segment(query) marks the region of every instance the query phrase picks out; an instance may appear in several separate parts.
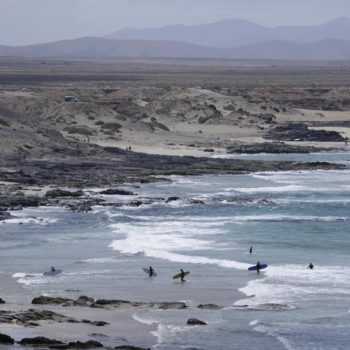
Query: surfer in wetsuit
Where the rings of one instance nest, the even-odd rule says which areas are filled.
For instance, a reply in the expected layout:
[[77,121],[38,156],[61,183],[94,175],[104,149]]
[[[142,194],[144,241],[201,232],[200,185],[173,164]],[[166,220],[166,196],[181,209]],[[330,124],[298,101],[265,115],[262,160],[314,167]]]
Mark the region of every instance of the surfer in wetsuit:
[[251,246],[249,250],[249,253],[252,254],[253,252],[253,247]]
[[154,271],[152,267],[153,266],[149,266],[149,275],[150,277],[154,276]]
[[258,261],[257,260],[256,266],[257,274],[260,274],[261,266],[260,262]]
[[55,272],[56,271],[54,267],[51,267],[51,272]]
[[308,265],[308,269],[312,269],[310,270],[314,269],[314,267],[313,263],[311,263]]
[[180,268],[181,276],[181,282],[185,282],[184,277],[185,277],[185,273],[182,268],[181,270]]

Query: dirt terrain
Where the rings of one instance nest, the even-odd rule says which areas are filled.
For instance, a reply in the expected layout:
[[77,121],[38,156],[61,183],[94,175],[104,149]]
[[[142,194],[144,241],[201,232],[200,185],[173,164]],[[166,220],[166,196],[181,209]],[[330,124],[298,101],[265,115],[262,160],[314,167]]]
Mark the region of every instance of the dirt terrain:
[[[349,137],[350,80],[347,66],[294,67],[272,66],[262,62],[250,68],[248,62],[204,61],[161,61],[124,61],[32,60],[15,60],[7,61],[3,59],[0,63],[0,137],[1,157],[11,159],[17,158],[44,159],[48,157],[78,157],[97,153],[95,146],[130,148],[134,151],[158,154],[185,155],[203,155],[204,150],[224,152],[235,141],[248,143],[261,142],[268,140],[293,141],[298,144],[313,142],[314,146],[343,146],[345,137]],[[303,131],[284,133],[283,127],[292,132],[291,123],[302,124]],[[67,95],[77,97],[80,101],[64,101]],[[316,133],[320,128],[333,133]]]
[[2,167],[2,180],[10,181],[14,177],[21,183],[44,184],[85,183],[120,182],[124,177],[180,173],[187,174],[287,169],[296,165],[193,158],[200,156],[209,157],[212,153],[269,152],[305,152],[344,147],[350,134],[350,74],[350,65],[306,62],[302,67],[292,63],[271,62],[190,60],[78,60],[48,59],[42,60],[0,59],[0,140]]

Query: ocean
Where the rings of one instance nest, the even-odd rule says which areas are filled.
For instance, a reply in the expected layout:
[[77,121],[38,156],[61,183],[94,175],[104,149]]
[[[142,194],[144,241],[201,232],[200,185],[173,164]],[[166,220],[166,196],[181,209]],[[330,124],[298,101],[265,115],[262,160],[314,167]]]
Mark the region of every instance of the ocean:
[[[148,334],[129,335],[130,341],[134,340],[140,345],[144,335],[144,344],[160,350],[191,349],[293,349],[312,350],[349,349],[350,338],[350,170],[331,171],[270,172],[239,175],[171,177],[172,183],[159,183],[125,187],[137,193],[136,198],[167,198],[175,196],[180,198],[169,203],[157,202],[135,207],[95,207],[91,213],[73,213],[61,208],[48,207],[32,208],[12,213],[20,217],[0,223],[0,295],[15,308],[26,308],[34,296],[44,295],[76,297],[82,294],[97,298],[122,299],[137,301],[185,301],[190,307],[185,310],[132,310],[130,315],[135,323],[146,325]],[[247,159],[306,161],[329,161],[350,164],[350,152],[303,155],[252,155],[230,156]],[[53,278],[46,278],[41,274],[52,266],[62,269],[63,273]],[[184,283],[171,279],[181,268],[191,272]],[[270,265],[259,274],[247,270],[249,266],[255,265],[257,261]],[[207,326],[191,327],[185,324],[191,316],[207,322]],[[150,279],[141,269],[152,265],[158,276]],[[219,310],[201,310],[196,306],[210,303],[220,306]],[[104,198],[125,201],[125,196],[109,196]],[[89,189],[90,195],[99,196],[96,189]],[[315,267],[313,271],[306,268],[311,261]],[[248,253],[252,245],[254,254]]]

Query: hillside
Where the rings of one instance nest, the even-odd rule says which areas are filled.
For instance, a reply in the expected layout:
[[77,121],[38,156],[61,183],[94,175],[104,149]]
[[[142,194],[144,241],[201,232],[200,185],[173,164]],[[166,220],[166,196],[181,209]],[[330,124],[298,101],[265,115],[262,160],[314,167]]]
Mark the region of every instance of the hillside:
[[86,37],[73,40],[60,41],[51,43],[16,47],[0,46],[0,56],[36,58],[37,57],[61,57],[70,58],[74,57],[85,58],[185,58],[193,59],[198,58],[227,59],[264,59],[287,60],[350,60],[350,41],[331,39],[305,44],[282,41],[272,41],[249,45],[237,48],[225,49],[211,48],[182,42],[172,41],[121,40],[117,40],[93,37]]
[[129,28],[115,32],[106,37],[116,39],[171,40],[187,42],[194,44],[212,47],[223,48],[238,47],[268,41],[286,41],[298,43],[309,43],[329,39],[350,40],[350,18],[339,18],[332,21],[319,25],[297,26],[287,26],[269,27],[260,25],[246,20],[238,19],[232,19],[208,24],[192,26],[178,25],[173,25],[160,28],[155,28],[139,29]]

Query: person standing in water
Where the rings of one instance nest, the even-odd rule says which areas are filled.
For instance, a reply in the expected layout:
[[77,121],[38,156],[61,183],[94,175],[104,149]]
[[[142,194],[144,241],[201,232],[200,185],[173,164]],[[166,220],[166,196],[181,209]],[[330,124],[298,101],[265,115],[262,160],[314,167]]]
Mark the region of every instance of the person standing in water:
[[251,246],[249,250],[249,253],[252,254],[253,252],[253,247]]
[[184,277],[185,277],[185,273],[182,268],[181,270],[180,268],[181,276],[181,282],[185,282]]
[[154,276],[154,271],[152,267],[153,266],[149,266],[149,276],[152,277]]
[[314,266],[313,263],[311,263],[308,265],[308,269],[312,270],[313,268],[314,270]]
[[256,266],[257,274],[260,274],[261,266],[260,262],[258,261],[257,260]]

